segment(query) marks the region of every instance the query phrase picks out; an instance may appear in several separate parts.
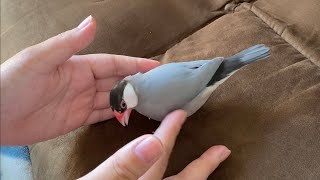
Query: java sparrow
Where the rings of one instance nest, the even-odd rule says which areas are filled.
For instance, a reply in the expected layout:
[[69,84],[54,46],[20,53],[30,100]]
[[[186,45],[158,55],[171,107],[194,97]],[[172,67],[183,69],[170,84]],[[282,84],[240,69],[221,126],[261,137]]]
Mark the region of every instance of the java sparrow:
[[258,44],[227,58],[219,57],[209,60],[199,60],[187,62],[176,62],[161,65],[145,73],[138,73],[134,75],[126,77],[116,85],[113,88],[110,93],[110,105],[113,112],[118,121],[124,126],[128,125],[130,114],[133,108],[143,115],[155,120],[160,121],[169,113],[178,109],[184,109],[189,117],[193,114],[205,103],[216,88],[236,71],[240,68],[252,62],[267,58],[270,54],[270,49],[262,44]]

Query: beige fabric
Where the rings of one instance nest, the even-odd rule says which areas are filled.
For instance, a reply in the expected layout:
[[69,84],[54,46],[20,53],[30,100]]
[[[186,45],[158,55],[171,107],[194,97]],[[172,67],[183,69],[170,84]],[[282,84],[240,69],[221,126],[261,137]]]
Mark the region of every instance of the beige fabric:
[[[167,170],[166,175],[174,175],[213,144],[226,144],[232,151],[232,155],[208,179],[318,179],[320,175],[320,119],[320,103],[319,30],[320,22],[318,17],[320,6],[317,0],[298,1],[259,0],[253,4],[239,4],[235,1],[226,6],[224,0],[180,1],[138,1],[132,4],[125,0],[96,2],[78,1],[39,1],[37,6],[16,0],[13,2],[5,0],[0,3],[14,9],[16,13],[11,12],[7,17],[0,16],[6,25],[0,29],[8,31],[1,35],[2,50],[1,59],[28,45],[42,40],[56,33],[72,27],[88,14],[95,13],[99,25],[97,39],[91,47],[83,52],[109,52],[141,56],[154,56],[160,54],[169,47],[176,44],[162,55],[154,57],[164,63],[175,61],[188,61],[198,59],[206,59],[218,56],[229,56],[254,44],[263,43],[271,47],[271,55],[269,59],[253,63],[239,71],[215,91],[202,109],[188,119],[179,136]],[[30,147],[34,179],[74,179],[87,173],[126,143],[143,134],[153,132],[159,124],[133,112],[129,127],[124,128],[117,122],[113,120],[82,128],[68,134],[49,141],[36,144]],[[222,9],[230,10],[229,14],[216,18],[225,13]],[[14,3],[22,3],[21,10]],[[72,16],[65,16],[72,11]]]

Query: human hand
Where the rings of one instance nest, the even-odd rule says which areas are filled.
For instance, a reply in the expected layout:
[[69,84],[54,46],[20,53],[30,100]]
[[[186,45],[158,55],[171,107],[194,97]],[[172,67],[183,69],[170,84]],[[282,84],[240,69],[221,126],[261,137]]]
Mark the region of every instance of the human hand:
[[61,34],[41,43],[26,49],[11,58],[1,65],[1,145],[15,145],[28,144],[49,139],[68,132],[83,125],[91,124],[114,117],[112,111],[109,107],[109,91],[119,80],[128,75],[140,72],[145,72],[159,65],[159,62],[145,59],[114,55],[105,54],[73,55],[88,46],[93,40],[96,32],[96,21],[90,16],[77,27]]
[[[176,138],[186,118],[186,112],[179,110],[169,114],[162,122],[160,126],[153,135],[144,135],[134,140],[119,150],[100,165],[92,171],[80,179],[84,180],[87,179],[108,179],[112,180],[121,179],[147,179],[145,180],[153,179],[157,180],[163,178],[171,152],[174,146]],[[230,151],[224,146],[218,145],[220,146],[214,146],[210,148],[199,158],[193,161],[178,174],[165,179],[184,179],[182,180],[195,179],[199,180],[206,179],[217,167],[223,161],[230,155]]]

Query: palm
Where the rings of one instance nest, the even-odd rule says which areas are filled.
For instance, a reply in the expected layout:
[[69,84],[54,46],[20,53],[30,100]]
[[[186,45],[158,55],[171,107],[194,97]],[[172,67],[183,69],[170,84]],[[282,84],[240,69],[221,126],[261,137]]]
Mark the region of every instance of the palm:
[[[84,124],[92,123],[103,117],[97,117],[102,115],[103,110],[107,112],[107,106],[103,107],[97,107],[95,100],[98,94],[100,96],[104,93],[107,97],[107,92],[98,92],[97,93],[96,82],[94,75],[89,66],[87,62],[82,60],[76,61],[76,59],[71,59],[64,64],[59,69],[60,73],[56,73],[54,79],[60,79],[53,85],[47,85],[50,87],[57,87],[55,91],[57,98],[54,99],[56,106],[50,107],[52,112],[54,112],[50,118],[52,122],[56,122],[58,126],[59,125],[64,127],[60,127],[64,133],[76,128]],[[105,98],[103,99],[106,103],[109,100]]]
[[[102,92],[97,92],[96,83],[94,76],[90,68],[84,63],[74,63],[74,61],[69,61],[71,62],[66,64],[61,68],[66,71],[64,74],[70,81],[65,84],[66,88],[65,95],[62,101],[60,109],[62,112],[56,112],[64,114],[65,118],[64,118],[66,122],[75,122],[73,123],[66,123],[72,125],[70,126],[80,125],[84,124],[95,110],[99,110],[95,106],[95,97]],[[108,99],[104,99],[104,101],[108,102]],[[107,107],[103,108],[106,110]],[[69,127],[72,128],[77,128],[75,127]]]
[[[56,68],[53,72],[47,73],[43,76],[36,73],[31,76],[37,79],[36,84],[31,86],[42,87],[36,91],[30,91],[29,96],[33,96],[34,105],[29,107],[29,113],[32,112],[26,120],[29,121],[46,121],[38,127],[43,130],[42,134],[47,134],[47,137],[52,137],[58,134],[64,134],[74,129],[86,124],[90,124],[111,118],[113,115],[109,105],[109,92],[115,84],[125,76],[142,71],[146,71],[158,65],[158,63],[147,61],[143,59],[121,56],[117,56],[102,54],[97,54],[93,55],[74,56]],[[47,128],[48,124],[50,124],[50,129]],[[37,72],[36,68],[33,72]]]
[[[33,66],[31,70],[23,76],[30,82],[27,82],[28,86],[29,87],[21,88],[21,97],[17,97],[18,102],[23,102],[18,106],[21,106],[21,117],[25,117],[25,126],[29,125],[31,121],[40,122],[45,122],[35,125],[48,137],[52,137],[58,134],[63,134],[84,124],[94,112],[94,100],[97,93],[96,86],[96,82],[92,72],[85,62],[81,62],[84,60],[79,60],[72,58],[67,61],[51,72],[45,73],[39,72],[38,66]],[[29,106],[24,106],[25,102],[28,102]]]

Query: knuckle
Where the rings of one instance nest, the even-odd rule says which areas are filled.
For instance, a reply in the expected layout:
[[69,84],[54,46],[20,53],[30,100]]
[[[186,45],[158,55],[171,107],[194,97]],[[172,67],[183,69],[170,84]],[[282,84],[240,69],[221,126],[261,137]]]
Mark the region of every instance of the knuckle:
[[127,164],[120,160],[120,158],[114,158],[112,162],[112,165],[115,176],[121,179],[127,179],[131,180],[132,179],[136,179],[138,178],[136,174],[133,171],[131,166],[130,168]]
[[64,32],[63,32],[57,35],[56,34],[56,38],[59,40],[63,40],[62,41],[66,39],[72,34],[73,30],[69,30]]
[[33,59],[34,57],[35,52],[34,54],[35,51],[34,48],[36,47],[32,46],[29,46],[31,47],[28,47],[24,49],[20,52],[20,55],[26,59]]
[[65,38],[65,33],[64,32],[59,34],[55,37],[60,40],[66,39]]
[[71,42],[71,41],[73,38],[73,30],[70,30],[59,34],[55,37],[57,41],[60,41],[62,46],[66,49],[68,49],[70,51],[77,51],[76,45]]

